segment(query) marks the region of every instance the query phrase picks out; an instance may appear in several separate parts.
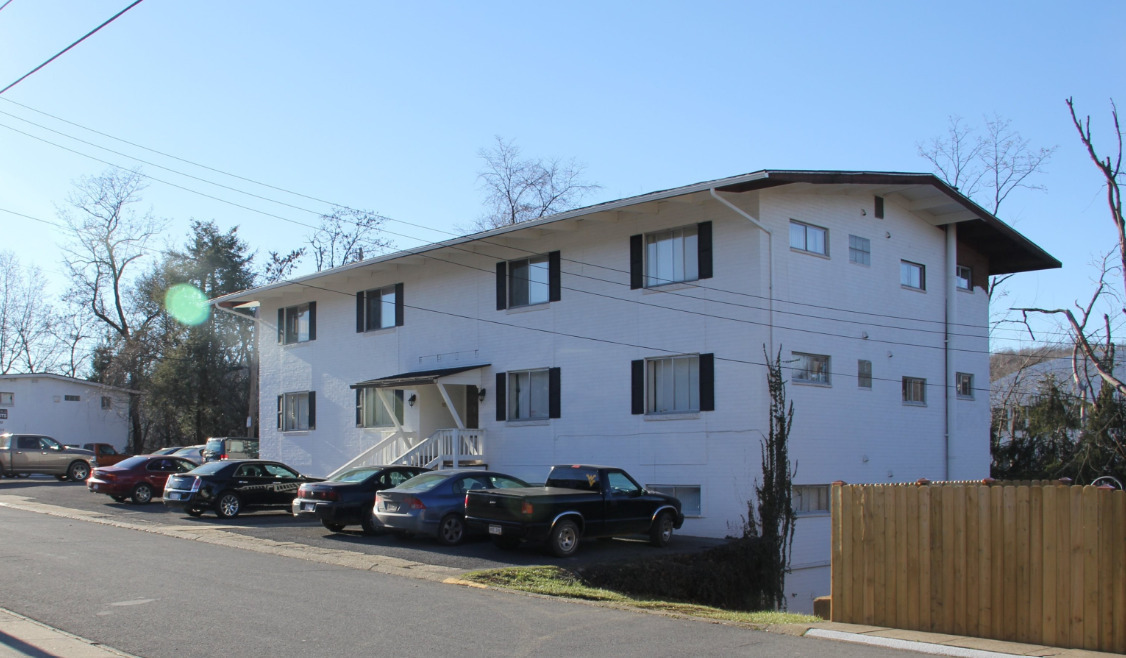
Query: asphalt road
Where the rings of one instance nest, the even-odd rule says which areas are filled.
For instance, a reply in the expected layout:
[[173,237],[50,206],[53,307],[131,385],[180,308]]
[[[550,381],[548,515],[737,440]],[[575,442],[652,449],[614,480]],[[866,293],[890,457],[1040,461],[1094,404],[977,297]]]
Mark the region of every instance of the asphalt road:
[[[466,654],[494,655],[735,656],[889,656],[901,653],[865,646],[760,632],[737,627],[492,590],[484,590],[255,552],[0,506],[0,607],[135,655],[154,658],[227,655],[295,657],[345,655],[445,656]],[[77,489],[77,485],[54,486],[56,490]]]

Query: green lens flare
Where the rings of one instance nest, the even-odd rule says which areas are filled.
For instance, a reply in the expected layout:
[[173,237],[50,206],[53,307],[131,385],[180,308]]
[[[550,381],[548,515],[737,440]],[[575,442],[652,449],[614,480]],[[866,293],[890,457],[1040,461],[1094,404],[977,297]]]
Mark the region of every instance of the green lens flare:
[[210,307],[207,302],[207,298],[202,291],[189,284],[176,284],[167,291],[164,301],[165,307],[171,316],[181,323],[194,326],[204,322],[210,317]]

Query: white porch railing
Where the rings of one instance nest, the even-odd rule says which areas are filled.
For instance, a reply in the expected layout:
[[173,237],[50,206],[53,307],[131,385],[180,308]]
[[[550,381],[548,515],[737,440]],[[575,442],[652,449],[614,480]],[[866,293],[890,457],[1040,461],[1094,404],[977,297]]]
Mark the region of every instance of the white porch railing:
[[429,437],[420,441],[401,431],[395,431],[328,475],[329,478],[348,469],[368,466],[402,464],[440,469],[448,462],[455,468],[466,461],[479,462],[484,461],[484,429],[440,429]]

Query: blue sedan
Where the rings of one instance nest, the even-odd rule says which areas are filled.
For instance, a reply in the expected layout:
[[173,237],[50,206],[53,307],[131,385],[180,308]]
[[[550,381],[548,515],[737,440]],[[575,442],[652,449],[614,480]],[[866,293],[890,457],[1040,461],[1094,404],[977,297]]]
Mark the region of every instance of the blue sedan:
[[467,491],[473,489],[516,488],[529,486],[523,480],[500,473],[471,469],[453,469],[420,474],[393,488],[378,492],[375,499],[374,513],[380,523],[390,530],[406,534],[423,534],[433,536],[442,544],[452,546],[462,542],[467,532],[464,517],[464,505]]

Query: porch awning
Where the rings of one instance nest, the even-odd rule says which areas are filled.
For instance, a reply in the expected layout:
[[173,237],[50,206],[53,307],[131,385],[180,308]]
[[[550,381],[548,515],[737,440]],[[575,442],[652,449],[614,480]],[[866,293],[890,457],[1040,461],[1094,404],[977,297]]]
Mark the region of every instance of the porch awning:
[[487,367],[491,364],[480,364],[476,365],[404,373],[365,381],[350,385],[351,389],[366,388],[398,388],[431,384],[444,377],[474,369]]

